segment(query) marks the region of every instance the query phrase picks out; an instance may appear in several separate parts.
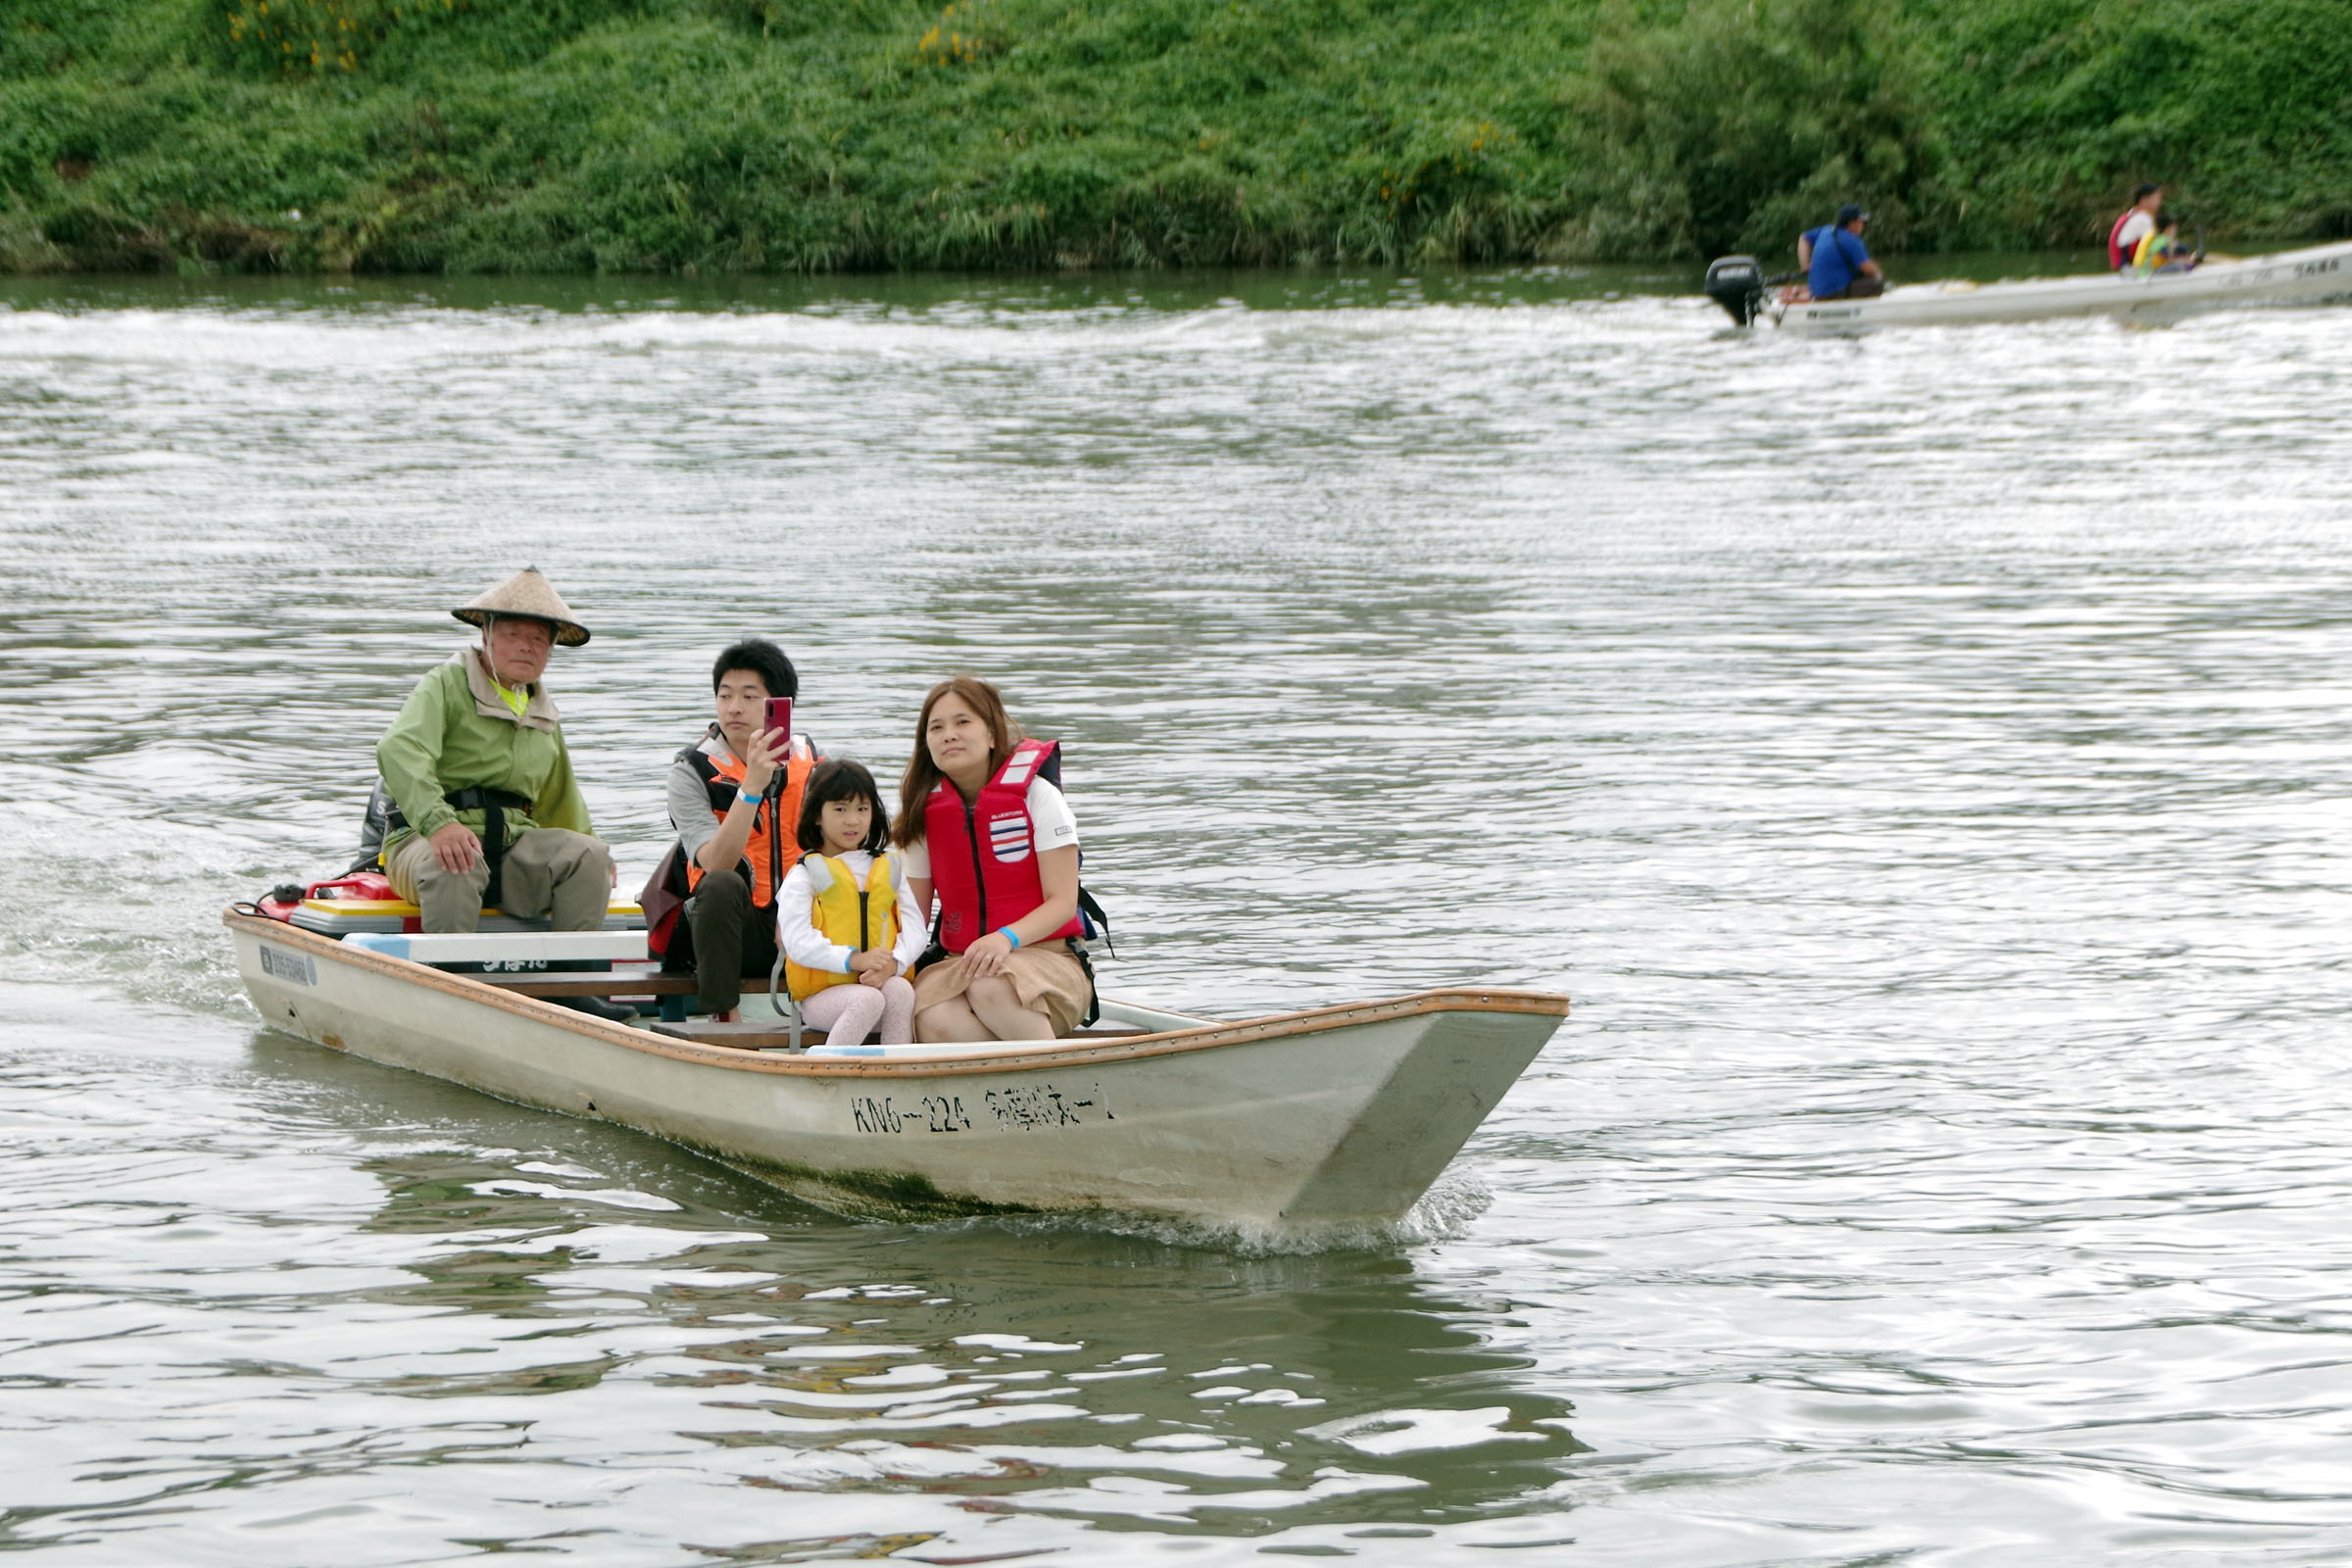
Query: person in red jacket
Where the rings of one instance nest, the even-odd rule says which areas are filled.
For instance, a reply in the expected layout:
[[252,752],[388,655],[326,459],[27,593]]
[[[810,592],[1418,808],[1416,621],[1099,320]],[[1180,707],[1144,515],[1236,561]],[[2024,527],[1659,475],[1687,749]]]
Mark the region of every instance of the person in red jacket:
[[2140,241],[2158,228],[2158,215],[2163,203],[2163,188],[2157,183],[2142,183],[2134,192],[2132,205],[2117,218],[2111,226],[2108,244],[2108,258],[2111,271],[2132,269],[2136,249]]
[[1057,785],[1059,744],[1021,739],[993,685],[960,675],[933,687],[924,701],[892,837],[902,850],[915,907],[928,914],[937,896],[933,956],[914,978],[916,1034],[921,1043],[1046,1039],[1068,1035],[1078,1026],[1092,998],[1092,982],[1068,941],[1080,934],[1078,827]]

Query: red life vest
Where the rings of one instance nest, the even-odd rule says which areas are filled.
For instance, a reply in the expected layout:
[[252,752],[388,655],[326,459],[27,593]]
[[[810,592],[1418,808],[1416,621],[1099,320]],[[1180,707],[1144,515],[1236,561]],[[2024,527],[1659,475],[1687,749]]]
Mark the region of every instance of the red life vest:
[[2131,253],[2123,248],[2122,235],[2124,227],[2140,209],[2135,206],[2126,210],[2113,223],[2107,245],[2108,258],[2111,270],[2120,270],[2132,264],[2132,258]]
[[[1046,902],[1025,795],[1033,777],[1059,783],[1058,742],[1019,741],[997,772],[968,805],[955,785],[942,778],[925,804],[925,841],[940,910],[934,938],[950,954],[961,954],[976,938],[1026,916]],[[1042,942],[1080,936],[1084,928],[1076,914]]]

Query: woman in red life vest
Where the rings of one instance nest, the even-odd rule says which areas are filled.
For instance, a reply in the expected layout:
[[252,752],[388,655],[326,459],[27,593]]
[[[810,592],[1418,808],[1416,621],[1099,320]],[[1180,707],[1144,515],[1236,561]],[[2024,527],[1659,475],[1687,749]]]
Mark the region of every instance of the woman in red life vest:
[[937,896],[936,943],[947,955],[922,969],[915,978],[916,1033],[922,1043],[1050,1039],[1075,1030],[1091,998],[1090,982],[1067,941],[1080,933],[1078,828],[1055,783],[1058,745],[1021,739],[993,685],[961,675],[933,687],[923,704],[893,837],[902,850],[916,908],[929,912]]

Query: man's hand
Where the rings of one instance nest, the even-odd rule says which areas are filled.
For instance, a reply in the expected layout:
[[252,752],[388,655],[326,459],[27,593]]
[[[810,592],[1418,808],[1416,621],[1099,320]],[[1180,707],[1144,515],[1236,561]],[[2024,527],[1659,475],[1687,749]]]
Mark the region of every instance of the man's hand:
[[790,736],[780,731],[763,729],[754,734],[745,762],[744,788],[755,795],[764,794],[778,767],[784,763],[789,754]]
[[434,831],[429,838],[439,864],[452,874],[462,874],[471,869],[482,858],[483,847],[479,836],[460,822],[451,822]]

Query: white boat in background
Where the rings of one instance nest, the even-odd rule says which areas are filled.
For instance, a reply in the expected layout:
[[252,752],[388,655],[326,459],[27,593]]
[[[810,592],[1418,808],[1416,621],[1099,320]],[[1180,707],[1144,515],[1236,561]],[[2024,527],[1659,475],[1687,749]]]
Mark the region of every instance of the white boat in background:
[[1785,302],[1774,297],[1754,257],[1723,257],[1709,267],[1704,290],[1743,327],[1766,319],[1787,330],[1845,333],[1898,326],[1956,325],[2099,316],[2157,321],[2216,309],[2309,304],[2352,298],[2352,240],[2260,257],[2207,260],[2189,271],[2136,275],[2121,272],[1983,283],[1958,279],[1897,286],[1873,299]]
[[1557,1028],[1569,1002],[1557,994],[1493,989],[1447,990],[1225,1023],[1104,1000],[1102,1027],[1068,1039],[822,1056],[776,1049],[778,1037],[701,1025],[702,1039],[603,1020],[542,999],[650,988],[650,974],[454,973],[399,955],[413,949],[475,962],[642,961],[643,933],[492,938],[332,937],[234,907],[225,914],[248,994],[267,1024],[336,1050],[457,1082],[506,1100],[628,1125],[719,1157],[823,1206],[852,1214],[946,1214],[1015,1210],[1121,1210],[1226,1223],[1314,1226],[1397,1220],[1416,1202]]

